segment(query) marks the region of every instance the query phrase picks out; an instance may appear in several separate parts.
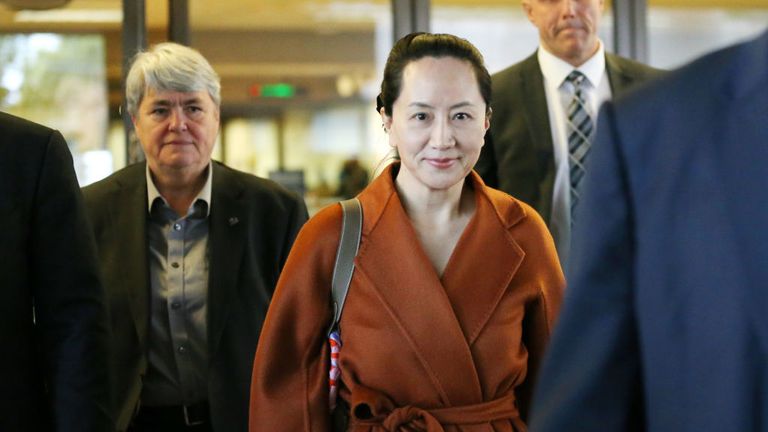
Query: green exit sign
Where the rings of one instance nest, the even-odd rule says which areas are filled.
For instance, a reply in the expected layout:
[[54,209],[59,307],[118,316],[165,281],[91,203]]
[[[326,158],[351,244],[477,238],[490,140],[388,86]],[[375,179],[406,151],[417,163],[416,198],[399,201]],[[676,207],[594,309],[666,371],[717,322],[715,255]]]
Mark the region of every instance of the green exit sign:
[[277,83],[273,84],[263,84],[259,85],[257,84],[250,87],[250,94],[255,97],[274,98],[293,98],[296,94],[296,86],[286,83]]

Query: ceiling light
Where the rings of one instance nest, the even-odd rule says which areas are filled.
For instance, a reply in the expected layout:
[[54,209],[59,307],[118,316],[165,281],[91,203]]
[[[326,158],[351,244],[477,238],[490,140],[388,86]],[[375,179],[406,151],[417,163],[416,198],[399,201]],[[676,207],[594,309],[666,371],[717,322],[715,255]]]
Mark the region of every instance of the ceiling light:
[[14,16],[14,22],[33,22],[37,23],[46,22],[56,22],[61,23],[65,22],[76,23],[118,23],[122,22],[122,11],[118,9],[57,9],[59,10],[33,11],[26,10],[17,12]]
[[62,7],[67,4],[71,0],[0,0],[11,7],[15,9],[28,9],[37,10],[50,9],[55,8]]

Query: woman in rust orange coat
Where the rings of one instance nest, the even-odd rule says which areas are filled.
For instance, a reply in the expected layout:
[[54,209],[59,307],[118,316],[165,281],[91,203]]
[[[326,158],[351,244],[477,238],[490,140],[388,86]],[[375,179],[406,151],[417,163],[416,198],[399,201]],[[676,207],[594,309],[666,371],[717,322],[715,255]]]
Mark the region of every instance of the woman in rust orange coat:
[[[363,208],[363,229],[354,272],[340,322],[342,345],[339,356],[341,375],[340,397],[349,414],[349,431],[523,431],[533,383],[560,304],[564,282],[551,237],[541,219],[532,208],[502,192],[486,187],[473,169],[490,123],[490,77],[475,46],[453,35],[410,34],[396,43],[387,61],[378,107],[391,144],[400,156],[358,196]],[[341,228],[342,210],[336,204],[319,212],[300,232],[283,271],[264,326],[255,359],[250,404],[250,431],[330,431],[329,388],[329,349],[326,332],[333,318],[330,288]]]

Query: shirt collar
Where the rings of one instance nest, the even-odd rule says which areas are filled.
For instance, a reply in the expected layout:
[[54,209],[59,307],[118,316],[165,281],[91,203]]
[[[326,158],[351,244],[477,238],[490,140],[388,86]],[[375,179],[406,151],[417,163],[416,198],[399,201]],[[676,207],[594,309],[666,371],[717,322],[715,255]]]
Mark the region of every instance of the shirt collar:
[[540,46],[537,54],[540,67],[546,81],[554,84],[558,89],[562,85],[566,78],[572,71],[577,70],[583,73],[593,88],[598,88],[604,75],[605,67],[605,55],[604,46],[602,42],[598,39],[598,49],[595,54],[579,67],[575,68],[570,64],[547,51],[544,47]]
[[[207,177],[203,187],[193,202],[194,206],[198,201],[202,201],[205,205],[205,212],[204,217],[206,218],[210,215],[211,202],[212,180],[212,162],[209,162],[206,175]],[[153,204],[157,198],[162,200],[165,205],[168,205],[167,201],[162,196],[159,192],[152,178],[148,164],[147,163],[146,168],[147,195],[148,199],[148,211],[151,214]]]

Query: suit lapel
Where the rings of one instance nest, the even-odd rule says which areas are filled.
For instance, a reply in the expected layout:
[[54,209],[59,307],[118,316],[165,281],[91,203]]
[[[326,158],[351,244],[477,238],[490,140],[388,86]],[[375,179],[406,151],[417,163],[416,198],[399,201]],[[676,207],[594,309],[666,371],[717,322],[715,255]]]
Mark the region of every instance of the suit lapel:
[[538,151],[553,155],[553,144],[547,104],[543,78],[538,60],[535,54],[526,61],[521,74],[522,79],[519,82],[519,94],[523,95],[520,101],[523,107],[522,111],[528,124],[532,140],[535,144]]
[[147,222],[148,216],[147,189],[145,173],[146,165],[142,164],[136,167],[136,174],[117,184],[117,192],[116,197],[110,205],[110,226],[115,227],[115,246],[120,251],[115,255],[120,258],[109,265],[119,267],[109,272],[113,274],[121,274],[121,283],[126,291],[129,304],[140,345],[145,347],[148,334],[149,312],[149,274],[147,248]]
[[548,224],[550,216],[555,174],[554,153],[554,146],[545,90],[542,72],[538,60],[536,52],[522,64],[521,77],[517,94],[523,95],[519,101],[513,102],[520,104],[530,134],[530,138],[536,152],[536,160],[540,163],[542,175],[539,195],[540,203],[533,203]]
[[619,58],[614,55],[606,53],[606,69],[612,96],[613,99],[622,94],[634,84],[635,78],[626,69],[621,63]]
[[216,351],[233,301],[236,301],[239,270],[243,248],[246,240],[246,230],[248,213],[241,198],[243,190],[242,185],[230,176],[228,172],[214,162],[212,166],[213,170],[211,207],[209,227],[209,261],[210,265],[208,293],[208,342],[211,359]]
[[[524,216],[523,209],[515,206],[502,218],[484,189],[479,177],[472,173],[476,195],[476,212],[472,220],[465,230],[452,256],[443,278],[443,284],[461,325],[464,335],[470,346],[474,343],[501,300],[524,257],[524,252],[508,233],[508,227]],[[478,265],[477,253],[484,250],[493,252],[483,255],[482,265]]]

